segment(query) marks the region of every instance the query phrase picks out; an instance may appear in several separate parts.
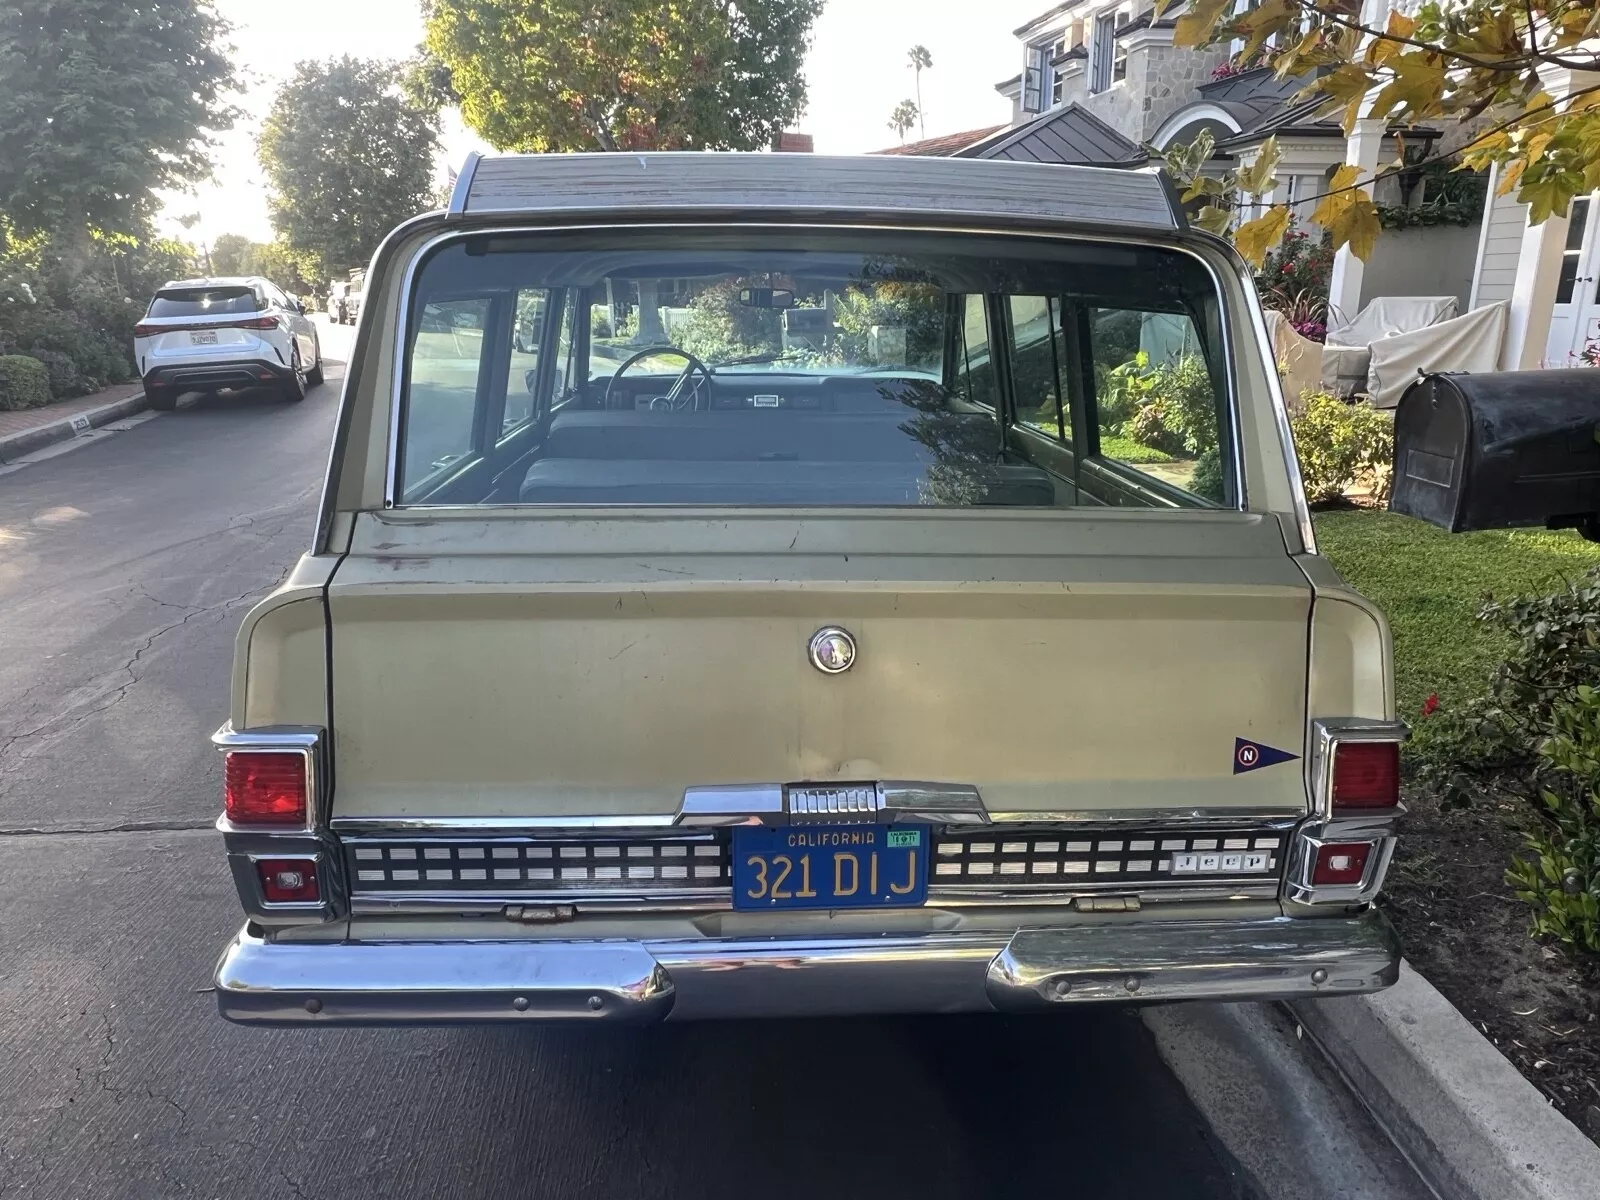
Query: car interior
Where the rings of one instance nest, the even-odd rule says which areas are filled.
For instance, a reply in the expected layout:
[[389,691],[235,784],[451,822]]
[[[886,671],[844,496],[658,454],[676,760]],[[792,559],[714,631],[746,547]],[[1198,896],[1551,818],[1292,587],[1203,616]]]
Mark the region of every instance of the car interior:
[[1215,289],[1200,263],[1166,250],[1053,244],[1050,252],[914,236],[904,252],[853,245],[855,234],[765,246],[724,236],[702,249],[606,244],[551,251],[514,239],[470,239],[443,247],[421,270],[411,304],[396,502],[404,504],[823,506],[977,505],[1039,508],[1091,505],[1198,508],[1232,505],[1226,390]]

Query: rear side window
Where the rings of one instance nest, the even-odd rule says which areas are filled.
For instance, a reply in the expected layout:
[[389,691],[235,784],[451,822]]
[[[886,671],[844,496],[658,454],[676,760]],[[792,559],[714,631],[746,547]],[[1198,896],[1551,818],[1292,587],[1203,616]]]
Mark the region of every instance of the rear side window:
[[148,313],[149,317],[177,317],[255,313],[259,308],[257,296],[250,287],[232,287],[201,289],[171,289],[158,292],[152,301]]
[[1221,309],[1212,276],[1195,257],[1166,249],[968,235],[821,230],[780,232],[708,228],[700,233],[638,231],[478,238],[441,247],[421,266],[408,305],[408,351],[399,412],[396,504],[1022,507],[1134,506],[1179,509],[1236,505]]

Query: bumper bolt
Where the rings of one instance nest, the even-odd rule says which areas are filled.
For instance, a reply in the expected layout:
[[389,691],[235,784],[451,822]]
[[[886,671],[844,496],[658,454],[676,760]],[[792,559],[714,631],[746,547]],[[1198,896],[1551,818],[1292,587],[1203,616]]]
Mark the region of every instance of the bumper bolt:
[[323,1006],[321,1000],[314,998],[305,1000],[304,1007],[309,1014],[315,1014],[321,1011]]
[[1319,985],[1326,982],[1328,978],[1328,973],[1326,969],[1319,967],[1312,971],[1310,977],[1312,983]]
[[1059,998],[1065,998],[1070,992],[1072,986],[1070,980],[1062,979],[1055,982],[1052,989],[1055,996]]
[[1137,993],[1141,986],[1140,981],[1137,977],[1129,976],[1124,983],[1125,990],[1130,993]]
[[597,1011],[602,1008],[604,1002],[601,996],[597,995],[591,995],[588,999],[588,1007],[592,1010]]
[[521,996],[516,996],[512,1002],[512,1006],[517,1012],[526,1012],[530,1006],[528,998]]

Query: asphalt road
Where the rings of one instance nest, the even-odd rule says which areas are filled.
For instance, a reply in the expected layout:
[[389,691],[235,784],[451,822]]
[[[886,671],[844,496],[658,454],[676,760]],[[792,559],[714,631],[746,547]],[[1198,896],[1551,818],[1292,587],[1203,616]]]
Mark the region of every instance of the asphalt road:
[[[1146,1023],[1134,1010],[1082,1011],[1051,1019],[927,1019],[752,1023],[633,1029],[244,1030],[220,1021],[208,990],[214,957],[241,920],[211,823],[219,802],[219,763],[205,738],[223,718],[233,636],[246,607],[280,578],[308,541],[342,370],[330,362],[329,381],[296,407],[261,394],[195,404],[0,478],[0,1197],[756,1197],[1217,1197],[1418,1196],[1404,1166],[1271,1009],[1192,1009],[1179,1021]],[[330,358],[341,353],[348,332],[323,326]]]

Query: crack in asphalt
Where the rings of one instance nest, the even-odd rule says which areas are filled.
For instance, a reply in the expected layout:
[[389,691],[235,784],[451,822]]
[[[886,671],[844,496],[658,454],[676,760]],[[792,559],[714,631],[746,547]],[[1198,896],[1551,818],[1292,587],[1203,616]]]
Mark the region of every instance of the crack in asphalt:
[[215,818],[196,818],[185,820],[165,820],[131,821],[108,825],[82,826],[36,826],[0,827],[0,838],[16,838],[121,834],[130,833],[211,831],[215,825]]

